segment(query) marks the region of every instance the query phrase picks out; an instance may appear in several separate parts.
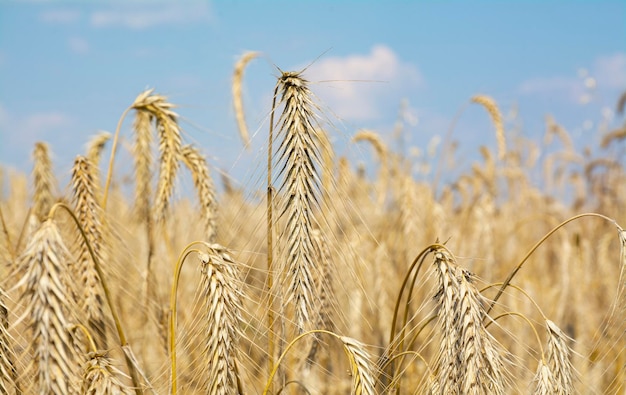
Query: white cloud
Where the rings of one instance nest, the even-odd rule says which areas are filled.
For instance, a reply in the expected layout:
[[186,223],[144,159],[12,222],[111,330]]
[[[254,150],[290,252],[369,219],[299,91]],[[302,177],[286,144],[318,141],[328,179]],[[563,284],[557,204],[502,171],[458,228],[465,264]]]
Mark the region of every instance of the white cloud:
[[416,66],[402,61],[398,57],[392,49],[384,45],[375,45],[367,55],[351,55],[344,57],[333,57],[320,60],[309,67],[306,72],[306,77],[312,81],[333,81],[318,84],[315,89],[322,100],[327,105],[340,117],[352,120],[369,120],[378,118],[382,112],[381,105],[393,99],[393,106],[397,107],[402,96],[406,96],[407,92],[422,84],[422,78]]
[[88,52],[89,50],[89,46],[88,42],[84,38],[78,37],[73,37],[68,39],[68,46],[72,52],[79,54],[84,54]]
[[207,3],[203,3],[183,4],[177,3],[171,5],[160,7],[151,4],[144,8],[131,7],[125,8],[119,8],[97,11],[91,14],[90,18],[90,22],[92,26],[100,28],[118,26],[134,29],[143,29],[155,26],[169,24],[182,24],[196,22],[208,22],[212,20],[212,14],[210,8]]
[[64,9],[58,9],[42,12],[39,16],[40,20],[44,22],[50,23],[67,24],[75,22],[80,18],[80,12],[76,10]]

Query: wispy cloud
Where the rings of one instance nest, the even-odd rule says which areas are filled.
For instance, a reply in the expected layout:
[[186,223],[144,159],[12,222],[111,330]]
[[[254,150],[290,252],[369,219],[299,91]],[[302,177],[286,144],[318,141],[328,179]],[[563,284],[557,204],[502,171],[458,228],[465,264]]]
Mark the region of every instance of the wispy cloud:
[[56,9],[42,12],[39,16],[39,19],[43,22],[49,23],[64,24],[74,23],[80,19],[81,14],[78,10],[64,9]]
[[89,45],[86,39],[85,39],[81,37],[72,37],[68,39],[68,46],[71,51],[78,54],[85,54],[90,51],[89,50]]
[[599,57],[592,61],[590,67],[578,70],[578,74],[555,75],[547,77],[537,77],[526,80],[519,85],[518,92],[523,95],[535,95],[548,98],[559,98],[572,102],[585,104],[596,94],[612,94],[616,91],[626,89],[626,53],[619,52],[611,55]]
[[575,77],[567,75],[567,76],[535,77],[522,82],[519,87],[519,93],[526,95],[558,95],[574,99],[578,98],[584,91],[584,87],[581,81]]
[[619,89],[626,89],[626,53],[621,52],[598,58],[594,63],[594,73],[600,87],[603,87]]
[[122,27],[139,30],[161,25],[178,25],[187,23],[208,22],[212,21],[213,15],[208,3],[201,3],[185,4],[178,3],[160,7],[155,6],[151,4],[145,7],[130,7],[106,9],[93,12],[90,17],[90,24],[95,27],[101,28],[110,27]]
[[307,78],[313,81],[333,81],[322,84],[316,89],[322,100],[340,117],[352,120],[369,120],[379,118],[384,110],[383,105],[391,99],[395,99],[394,106],[398,106],[400,98],[410,90],[422,84],[423,80],[419,71],[415,65],[402,61],[392,49],[384,45],[375,45],[367,55],[351,55],[344,57],[334,57],[323,59],[313,64],[306,72]]
[[52,138],[64,129],[74,124],[75,120],[71,115],[56,111],[44,111],[32,113],[24,116],[18,116],[11,114],[4,104],[0,102],[0,129],[11,133],[6,133],[10,142],[20,144],[30,144],[36,141]]

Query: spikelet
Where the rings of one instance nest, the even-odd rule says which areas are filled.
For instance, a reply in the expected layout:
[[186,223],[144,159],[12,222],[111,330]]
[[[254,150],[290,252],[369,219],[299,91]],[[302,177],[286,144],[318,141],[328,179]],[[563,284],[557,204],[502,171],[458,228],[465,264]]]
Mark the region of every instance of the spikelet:
[[282,201],[280,212],[281,216],[286,218],[286,225],[279,237],[286,245],[285,251],[287,255],[283,271],[284,275],[285,303],[293,305],[295,309],[295,323],[299,332],[305,331],[310,323],[316,320],[311,318],[319,305],[314,282],[318,270],[314,261],[315,252],[312,239],[312,231],[314,227],[314,210],[319,207],[318,199],[320,182],[316,167],[320,163],[318,148],[315,143],[317,133],[314,124],[314,105],[310,99],[311,93],[307,86],[308,82],[295,72],[284,72],[278,80],[278,84],[284,109],[279,120],[278,138],[280,145],[278,149],[279,177],[283,177],[279,190],[285,196]]
[[202,292],[201,299],[204,303],[206,330],[205,329],[206,346],[205,350],[207,367],[206,380],[206,392],[214,395],[227,394],[237,394],[241,391],[238,387],[237,348],[240,335],[239,324],[240,311],[242,310],[241,299],[241,293],[238,288],[239,278],[235,264],[224,247],[213,243],[207,254],[199,254],[202,265]]
[[205,228],[204,228],[206,240],[210,243],[215,242],[216,234],[216,220],[217,202],[215,188],[206,160],[195,147],[188,145],[182,148],[182,158],[184,163],[190,171],[196,188],[201,206],[201,216],[203,220]]
[[[101,209],[96,199],[93,175],[94,170],[89,161],[84,157],[78,156],[75,160],[72,172],[72,185],[74,209],[79,222],[84,230],[87,240],[99,262],[103,262],[103,237],[101,231]],[[106,329],[104,315],[104,298],[101,284],[88,248],[82,236],[78,238],[77,271],[80,281],[82,292],[79,300],[82,310],[86,315],[88,329],[95,337],[95,342],[99,349],[106,349]]]
[[20,266],[26,267],[26,273],[16,286],[24,289],[21,296],[21,300],[25,307],[24,314],[32,332],[31,345],[34,359],[32,365],[35,370],[33,383],[36,387],[29,392],[44,394],[77,394],[77,386],[74,382],[79,365],[76,350],[69,329],[72,323],[72,312],[78,311],[73,303],[72,291],[69,287],[68,268],[69,253],[54,222],[48,218],[32,236],[20,259]]
[[250,145],[250,139],[244,116],[242,93],[242,81],[245,68],[250,61],[259,56],[259,52],[245,52],[235,65],[232,84],[233,104],[240,136],[246,149],[249,149]]
[[494,99],[485,95],[476,95],[471,98],[472,102],[482,105],[487,111],[496,130],[496,136],[498,148],[498,159],[502,160],[506,154],[506,143],[504,130],[504,126],[501,114]]

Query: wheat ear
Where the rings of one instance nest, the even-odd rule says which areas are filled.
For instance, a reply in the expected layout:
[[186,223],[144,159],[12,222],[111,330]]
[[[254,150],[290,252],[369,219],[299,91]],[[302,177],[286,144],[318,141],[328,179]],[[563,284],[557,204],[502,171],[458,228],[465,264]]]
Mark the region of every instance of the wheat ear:
[[[239,324],[239,317],[242,310],[241,299],[241,292],[238,288],[239,278],[234,262],[227,252],[225,248],[217,244],[211,244],[204,242],[193,242],[182,251],[176,263],[170,298],[169,327],[169,347],[171,370],[171,381],[170,386],[171,394],[177,394],[177,384],[178,380],[177,369],[176,342],[177,296],[182,267],[187,257],[192,253],[197,253],[201,262],[202,282],[200,299],[204,302],[206,344],[205,349],[207,373],[205,386],[208,393],[215,394],[221,394],[242,393],[237,370],[237,343],[240,335]],[[206,247],[207,252],[197,249],[198,244]]]
[[505,137],[503,119],[496,103],[494,99],[486,95],[476,95],[471,98],[472,102],[482,105],[487,111],[496,130],[496,136],[498,148],[498,159],[502,160],[506,154],[506,141]]
[[217,228],[216,223],[217,202],[215,188],[206,160],[200,153],[198,149],[190,145],[183,147],[181,151],[184,164],[189,168],[197,191],[201,207],[201,216],[204,223],[206,240],[211,243],[215,242]]
[[239,336],[239,318],[242,310],[241,295],[238,285],[240,282],[235,263],[223,247],[213,244],[206,254],[199,254],[202,265],[202,300],[204,300],[205,321],[206,325],[205,333],[206,337],[207,393],[219,395],[236,394],[241,392],[238,375],[237,348]]
[[110,394],[119,395],[129,395],[134,392],[119,379],[127,378],[127,376],[113,365],[106,352],[98,351],[95,343],[88,329],[79,324],[73,327],[81,329],[85,336],[90,347],[90,351],[87,354],[87,359],[82,367],[81,394],[88,395],[106,395]]
[[54,201],[53,192],[56,182],[53,173],[49,147],[46,143],[40,142],[36,142],[33,154],[33,159],[34,163],[32,175],[34,187],[33,204],[33,208],[32,212],[39,222],[43,222],[47,215]]
[[555,390],[554,383],[554,379],[551,372],[549,367],[543,362],[545,361],[540,361],[537,371],[533,379],[534,388],[533,391],[533,395],[551,395],[559,393]]
[[126,375],[115,367],[106,353],[92,351],[87,354],[88,359],[83,368],[81,394],[86,395],[129,395],[135,392],[121,381]]
[[0,288],[0,393],[5,394],[22,394],[21,389],[19,385],[16,366],[15,365],[16,355],[13,349],[10,336],[8,332],[9,323],[8,318],[8,310],[4,302],[4,291]]
[[547,362],[553,377],[555,385],[555,390],[554,394],[562,395],[575,393],[573,382],[573,369],[570,358],[570,349],[567,343],[568,338],[555,323],[547,319],[546,324],[546,328],[548,332]]
[[389,152],[386,145],[378,134],[373,131],[364,129],[358,131],[352,138],[352,142],[357,142],[366,141],[370,143],[374,149],[378,158],[380,165],[379,174],[378,178],[380,183],[378,194],[378,207],[382,207],[386,199],[387,190],[389,186]]
[[451,254],[447,251],[441,249],[435,253],[435,267],[439,281],[439,291],[437,292],[439,324],[443,338],[437,359],[437,374],[438,384],[442,394],[504,394],[504,379],[502,358],[494,339],[487,331],[483,323],[486,313],[485,307],[486,303],[471,282],[471,275],[457,266]]
[[21,298],[25,306],[24,315],[32,331],[33,365],[36,372],[35,376],[36,392],[43,394],[67,394],[78,393],[74,381],[77,376],[78,358],[69,330],[71,321],[71,312],[76,310],[72,303],[73,299],[69,284],[67,263],[71,256],[54,222],[48,218],[32,236],[20,259],[26,269],[26,273],[17,285],[24,288]]
[[[147,90],[139,95],[131,107],[138,112],[145,111],[151,116],[147,118],[149,123],[151,119],[155,120],[159,136],[160,166],[159,175],[155,199],[155,216],[157,220],[161,221],[165,219],[166,214],[173,191],[175,179],[178,169],[182,145],[181,134],[177,119],[178,115],[171,109],[175,106],[168,102],[165,96],[154,94],[152,90]],[[136,132],[140,129],[136,124]],[[146,130],[142,124],[141,130]],[[145,117],[142,121],[145,123]]]
[[[101,210],[95,196],[96,188],[94,184],[93,174],[94,170],[89,161],[84,157],[78,156],[75,160],[72,172],[72,184],[74,208],[77,217],[93,250],[99,261],[103,263],[103,241],[101,219]],[[81,236],[78,240],[79,247],[77,271],[81,280],[82,294],[80,299],[81,307],[86,316],[89,329],[96,337],[96,343],[100,349],[106,348],[106,329],[104,315],[104,298],[102,294],[101,283],[85,241]]]
[[142,221],[149,221],[151,214],[150,210],[152,198],[152,165],[153,161],[152,144],[153,140],[152,129],[152,122],[154,118],[152,114],[146,111],[141,111],[137,110],[135,115],[135,119],[133,124],[134,136],[133,154],[135,173],[135,195],[134,199],[135,211]]
[[94,168],[98,169],[99,168],[101,156],[103,151],[106,144],[112,137],[111,133],[105,131],[101,131],[92,137],[87,144],[86,155],[87,158]]
[[235,65],[232,84],[233,104],[240,136],[246,149],[249,149],[250,145],[250,139],[244,116],[242,93],[242,82],[245,68],[250,61],[259,56],[259,52],[245,52]]
[[353,386],[352,391],[356,394],[361,394],[365,395],[370,394],[376,394],[375,385],[375,380],[374,367],[369,354],[363,344],[349,337],[341,336],[345,351],[350,361],[351,371],[353,378]]
[[314,260],[315,252],[312,240],[312,233],[314,222],[314,209],[319,206],[318,198],[320,182],[315,165],[319,163],[319,152],[315,144],[316,134],[314,123],[315,114],[310,92],[307,86],[308,82],[297,72],[284,72],[278,80],[277,86],[281,95],[281,102],[285,105],[279,121],[278,139],[281,143],[278,149],[279,175],[282,179],[279,191],[285,195],[281,205],[281,216],[285,217],[287,223],[279,238],[286,243],[286,260],[283,272],[284,274],[285,303],[292,303],[295,309],[295,324],[300,333],[307,329],[312,321],[310,317],[319,304],[316,295],[314,281],[316,269]]

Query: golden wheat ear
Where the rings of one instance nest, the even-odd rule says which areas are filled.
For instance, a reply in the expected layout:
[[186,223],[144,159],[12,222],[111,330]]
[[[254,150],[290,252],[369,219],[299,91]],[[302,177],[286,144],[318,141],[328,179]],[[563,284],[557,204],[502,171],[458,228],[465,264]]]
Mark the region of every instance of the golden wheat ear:
[[32,236],[20,259],[20,266],[25,267],[27,271],[16,286],[23,289],[20,299],[25,307],[23,314],[30,327],[32,341],[30,345],[33,355],[32,367],[34,371],[34,387],[31,391],[43,394],[69,394],[77,392],[76,381],[78,374],[79,358],[70,331],[74,313],[78,310],[73,303],[74,298],[69,283],[68,263],[71,259],[71,255],[65,244],[57,227],[52,220],[48,218]]
[[232,85],[233,105],[235,112],[239,133],[246,149],[249,149],[250,145],[250,139],[245,120],[242,95],[242,82],[245,68],[250,61],[259,56],[259,52],[245,52],[235,65]]
[[21,394],[21,389],[19,384],[17,371],[15,363],[16,359],[16,355],[12,344],[12,340],[8,332],[9,323],[8,314],[8,310],[4,302],[4,290],[0,289],[0,393],[5,394]]
[[33,201],[33,207],[32,212],[36,219],[40,222],[44,221],[50,209],[54,202],[53,192],[55,188],[56,182],[53,172],[52,163],[50,156],[50,150],[48,144],[41,142],[36,142],[33,154],[33,160],[34,164],[32,174],[34,190]]
[[207,393],[215,394],[234,395],[241,392],[239,381],[238,362],[238,340],[240,336],[240,325],[239,321],[243,310],[241,299],[241,292],[238,286],[240,282],[236,265],[224,247],[213,244],[207,253],[199,255],[202,265],[202,299],[204,303],[205,319],[207,382],[206,387]]
[[[154,211],[156,219],[160,222],[164,220],[169,207],[181,156],[182,141],[180,128],[178,124],[178,114],[172,110],[175,106],[167,100],[165,96],[154,94],[152,90],[148,90],[141,93],[136,99],[131,108],[138,112],[135,124],[135,130],[137,134],[136,147],[136,166],[143,165],[141,173],[138,177],[138,182],[145,183],[150,177],[150,172],[144,169],[149,166],[150,124],[154,119],[159,138],[159,150],[160,154],[159,175],[157,186]],[[142,111],[146,114],[139,115]]]
[[80,279],[81,296],[80,301],[82,310],[86,315],[87,325],[96,338],[95,342],[99,349],[106,349],[106,330],[104,314],[104,297],[99,277],[97,273],[87,245],[89,243],[99,262],[105,262],[103,251],[104,246],[101,217],[102,211],[96,198],[96,188],[94,180],[94,169],[89,161],[84,157],[78,156],[75,160],[72,172],[72,178],[73,204],[77,219],[84,230],[87,240],[82,237],[78,238],[77,268],[76,273]]
[[217,201],[214,183],[209,171],[208,164],[197,148],[187,145],[182,148],[181,152],[183,161],[190,171],[197,192],[201,207],[201,216],[204,224],[205,238],[210,243],[215,242],[217,230],[216,224],[217,208]]
[[495,340],[487,331],[483,323],[486,315],[485,302],[482,296],[471,282],[471,274],[457,266],[452,255],[448,251],[441,249],[435,253],[434,267],[439,280],[438,301],[438,319],[442,340],[436,362],[437,384],[441,394],[457,393],[470,394],[504,394],[505,377],[501,351],[497,347]]
[[496,136],[498,147],[498,159],[502,160],[506,154],[506,142],[504,129],[504,125],[500,111],[495,100],[489,96],[485,95],[476,95],[471,98],[472,102],[482,105],[487,111],[496,130]]
[[314,315],[320,303],[315,287],[315,278],[318,278],[318,268],[314,260],[315,252],[312,233],[316,223],[314,213],[319,207],[320,179],[317,171],[320,161],[319,149],[316,144],[317,136],[314,108],[316,108],[311,99],[311,93],[308,88],[308,82],[297,72],[284,72],[278,80],[277,88],[281,96],[280,102],[285,106],[279,120],[279,128],[277,138],[280,143],[278,149],[278,177],[281,181],[278,191],[282,196],[280,208],[280,216],[285,218],[286,224],[279,237],[281,243],[284,243],[286,254],[281,271],[284,275],[282,287],[285,293],[285,303],[293,305],[295,313],[295,323],[299,333],[311,328],[311,324],[315,322]]

